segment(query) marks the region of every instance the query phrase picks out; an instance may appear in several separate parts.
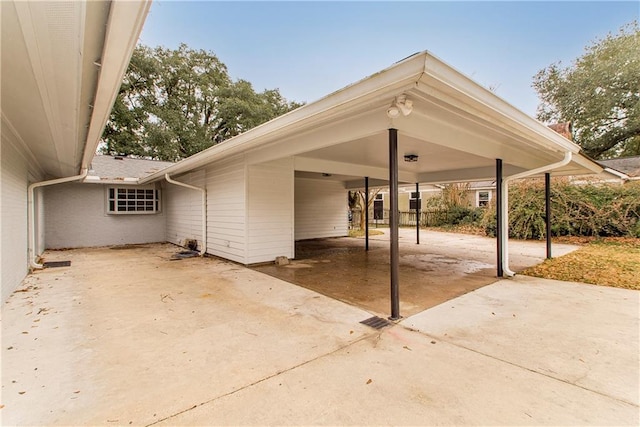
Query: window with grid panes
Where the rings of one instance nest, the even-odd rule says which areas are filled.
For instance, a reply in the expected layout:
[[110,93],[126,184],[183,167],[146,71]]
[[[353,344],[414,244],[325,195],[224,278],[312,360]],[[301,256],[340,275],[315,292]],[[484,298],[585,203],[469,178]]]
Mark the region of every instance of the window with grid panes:
[[150,188],[113,187],[108,189],[108,212],[114,214],[128,214],[151,213],[156,213],[160,211],[160,194],[158,189]]

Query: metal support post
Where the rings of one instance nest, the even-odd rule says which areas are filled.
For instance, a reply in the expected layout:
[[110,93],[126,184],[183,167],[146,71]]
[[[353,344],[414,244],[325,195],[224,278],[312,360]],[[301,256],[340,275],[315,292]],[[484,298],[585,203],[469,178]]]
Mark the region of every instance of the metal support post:
[[398,146],[397,129],[389,129],[389,168],[390,212],[389,216],[390,236],[390,280],[391,302],[391,320],[396,320],[400,319],[399,299],[399,226],[398,203]]
[[504,272],[503,268],[504,250],[502,240],[502,235],[504,231],[502,227],[502,206],[504,202],[503,200],[502,187],[503,182],[502,169],[502,159],[496,159],[496,228],[497,250],[497,277],[503,277]]
[[545,209],[546,241],[546,259],[552,259],[551,236],[551,202],[550,173],[545,173]]
[[419,190],[419,183],[416,183],[416,191],[415,189],[416,195],[416,244],[420,244],[420,208],[421,200]]
[[[365,177],[365,204],[364,208],[365,220],[365,250],[368,251],[369,249],[369,177]],[[361,214],[362,216],[362,211]]]

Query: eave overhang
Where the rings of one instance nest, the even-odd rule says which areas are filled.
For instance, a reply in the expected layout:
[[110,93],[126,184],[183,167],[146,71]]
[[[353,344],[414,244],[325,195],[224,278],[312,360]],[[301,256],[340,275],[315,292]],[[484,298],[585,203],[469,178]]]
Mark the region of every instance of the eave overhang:
[[[400,181],[409,183],[416,182],[427,183],[487,180],[493,178],[495,158],[503,158],[505,174],[513,174],[561,161],[567,151],[572,152],[574,159],[565,169],[572,174],[597,173],[603,169],[594,162],[580,155],[580,147],[514,107],[427,52],[421,52],[369,77],[184,160],[143,180],[147,182],[162,179],[165,173],[177,175],[235,155],[243,155],[248,165],[293,156],[296,171],[340,176],[346,188],[350,181],[366,176],[380,180],[388,178],[386,152],[388,128],[398,129],[400,156],[412,152],[419,156],[419,162],[399,164]],[[406,117],[389,118],[386,111],[395,98],[402,94],[413,101],[413,111]]]

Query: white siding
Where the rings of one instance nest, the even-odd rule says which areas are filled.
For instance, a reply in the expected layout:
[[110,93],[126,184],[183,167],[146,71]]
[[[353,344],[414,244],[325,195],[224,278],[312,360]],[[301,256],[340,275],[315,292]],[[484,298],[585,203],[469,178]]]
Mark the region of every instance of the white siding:
[[106,197],[105,193],[107,186],[96,184],[70,183],[44,187],[45,225],[45,246],[49,249],[147,243],[165,241],[166,226],[164,213],[154,214],[130,214],[110,215],[106,213]]
[[[185,239],[196,239],[198,242],[198,249],[200,249],[202,242],[202,196],[201,192],[166,182],[165,198],[166,230],[166,240],[172,243],[180,245],[184,245]],[[204,189],[205,181],[205,171],[201,170],[177,177],[171,177],[175,180]]]
[[296,178],[295,183],[295,240],[329,237],[338,237],[348,235],[348,216],[347,193],[340,182],[310,179]]
[[246,214],[245,210],[246,204],[246,178],[244,162],[242,156],[237,156],[211,165],[206,168],[207,208],[207,253],[241,263],[246,264]]
[[294,257],[293,222],[294,177],[293,162],[292,158],[288,158],[257,165],[248,166],[248,204],[247,208],[248,220],[248,239],[247,264],[272,261],[278,256]]
[[29,172],[27,162],[18,150],[8,141],[8,137],[3,132],[0,153],[0,228],[1,232],[0,241],[1,296],[3,302],[14,291],[28,272],[27,235],[27,193]]

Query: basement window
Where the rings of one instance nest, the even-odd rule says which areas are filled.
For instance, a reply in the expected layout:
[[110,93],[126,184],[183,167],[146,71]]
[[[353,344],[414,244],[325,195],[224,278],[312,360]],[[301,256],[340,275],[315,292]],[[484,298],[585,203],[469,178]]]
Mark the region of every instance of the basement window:
[[148,188],[110,187],[108,190],[107,205],[109,214],[153,214],[160,212],[160,190],[153,188]]

